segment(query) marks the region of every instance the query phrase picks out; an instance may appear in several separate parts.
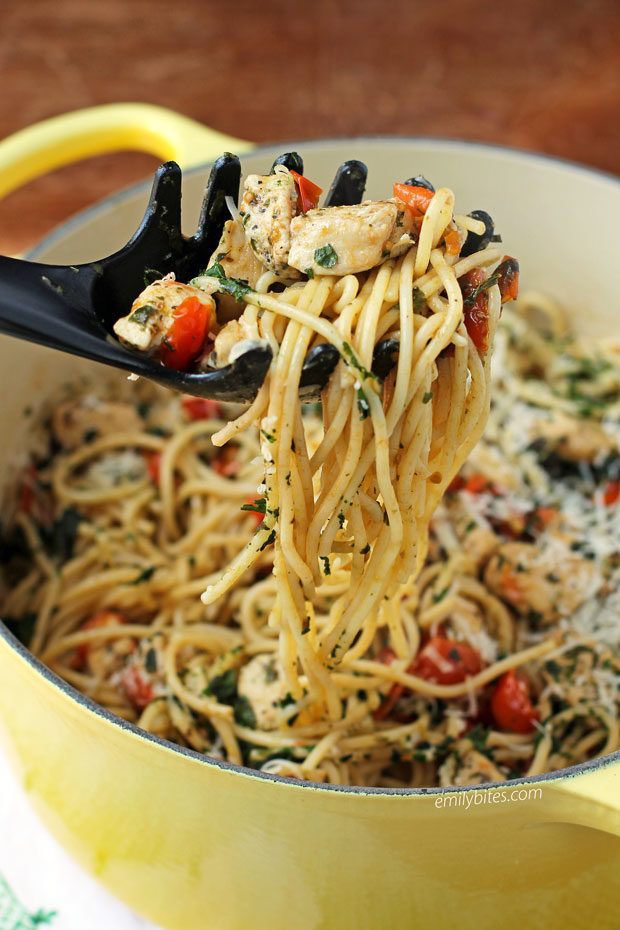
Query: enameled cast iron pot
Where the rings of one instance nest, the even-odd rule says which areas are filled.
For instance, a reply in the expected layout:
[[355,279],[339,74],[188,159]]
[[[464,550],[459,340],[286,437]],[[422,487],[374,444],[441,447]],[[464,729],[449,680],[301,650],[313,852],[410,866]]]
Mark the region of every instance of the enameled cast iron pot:
[[[0,733],[26,791],[50,830],[79,862],[137,911],[170,930],[401,930],[523,930],[616,930],[620,925],[620,753],[546,777],[474,789],[356,790],[297,783],[216,762],[143,733],[103,711],[33,659],[0,622]],[[585,334],[618,335],[620,181],[568,163],[497,147],[428,139],[361,139],[283,144],[254,149],[159,108],[125,104],[72,114],[29,129],[0,144],[0,196],[50,167],[98,152],[134,147],[177,159],[185,170],[185,220],[192,231],[211,159],[225,149],[241,153],[244,171],[266,171],[276,153],[297,148],[304,156],[307,175],[326,187],[338,163],[353,156],[369,164],[369,197],[387,196],[393,181],[419,173],[456,190],[458,209],[488,208],[503,235],[505,251],[520,258],[523,286],[539,288],[572,308],[577,329]],[[11,456],[25,441],[23,411],[81,372],[101,377],[98,366],[4,337],[0,339],[0,474],[7,475]],[[148,184],[123,193],[75,218],[46,239],[33,253],[37,260],[72,263],[94,259],[118,249],[135,229],[148,197]]]

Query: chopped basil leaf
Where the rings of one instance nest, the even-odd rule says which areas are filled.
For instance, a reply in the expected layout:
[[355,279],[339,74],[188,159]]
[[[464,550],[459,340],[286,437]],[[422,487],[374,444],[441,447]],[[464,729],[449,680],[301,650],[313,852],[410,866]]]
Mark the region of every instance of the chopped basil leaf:
[[309,279],[314,279],[315,275],[314,274],[314,270],[310,267],[305,269],[304,273],[306,274]]
[[424,393],[423,400],[423,404],[427,404],[433,397],[434,395],[432,391],[431,391]]
[[274,542],[276,537],[276,532],[274,527],[271,531],[266,539],[260,547],[259,552],[263,550]]
[[217,260],[211,267],[205,270],[202,274],[206,276],[214,277],[219,281],[218,290],[228,294],[233,297],[239,303],[243,302],[243,296],[253,291],[246,279],[228,278],[222,266]]
[[277,670],[275,666],[275,661],[273,658],[265,667],[265,682],[270,683],[274,681],[278,678],[278,674]]
[[66,561],[72,557],[76,538],[79,525],[83,518],[77,509],[72,506],[64,509],[61,515],[57,518],[49,529],[45,530],[41,529],[41,534],[46,546],[53,555],[58,556],[61,561]]
[[319,558],[323,563],[323,573],[327,576],[331,574],[331,570],[329,558],[326,556],[319,556]]
[[324,246],[317,248],[314,252],[314,259],[315,263],[324,268],[330,268],[334,267],[338,260],[338,256],[333,247],[329,243]]
[[257,513],[265,515],[266,511],[266,498],[262,498],[256,499],[251,503],[247,503],[242,505],[240,509],[243,511],[248,511]]
[[233,706],[234,718],[239,725],[252,729],[256,728],[256,718],[249,700],[243,695],[239,695],[236,700]]
[[147,304],[137,308],[136,310],[132,312],[128,319],[128,322],[132,322],[144,326],[153,313],[156,312],[156,308]]
[[343,343],[341,355],[345,362],[359,371],[364,379],[376,379],[376,375],[364,367],[359,361],[354,351],[349,343],[345,341]]
[[464,306],[469,307],[473,306],[480,295],[498,282],[499,278],[499,274],[495,273],[480,283],[464,300]]
[[145,655],[145,668],[147,672],[152,673],[157,672],[157,654],[155,649],[151,647],[147,651]]
[[148,581],[151,578],[155,571],[155,566],[149,566],[140,572],[140,573],[134,580],[127,582],[127,585],[132,586]]
[[234,669],[228,669],[227,671],[214,677],[209,683],[205,691],[206,696],[214,696],[219,703],[232,704],[237,698],[237,692],[236,675]]
[[422,290],[416,286],[413,289],[413,305],[414,313],[422,309],[426,306],[427,300],[426,296]]
[[361,420],[366,419],[370,414],[370,408],[364,392],[361,387],[357,389],[357,404]]

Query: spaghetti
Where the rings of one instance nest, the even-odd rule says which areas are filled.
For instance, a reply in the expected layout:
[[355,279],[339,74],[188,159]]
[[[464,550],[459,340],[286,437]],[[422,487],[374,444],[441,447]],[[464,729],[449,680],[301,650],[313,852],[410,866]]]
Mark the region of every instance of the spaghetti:
[[[297,778],[361,785],[465,784],[545,771],[618,748],[616,643],[604,643],[584,614],[595,599],[614,597],[607,554],[590,559],[576,548],[575,517],[561,513],[565,489],[552,493],[544,462],[568,461],[561,437],[544,460],[536,427],[560,412],[599,428],[608,459],[614,440],[610,425],[620,379],[613,356],[601,363],[557,334],[557,316],[548,315],[550,335],[537,337],[525,321],[536,299],[506,317],[499,330],[499,384],[489,429],[472,456],[487,419],[490,393],[488,356],[501,306],[500,282],[489,272],[502,256],[492,247],[461,258],[457,249],[477,220],[452,216],[453,197],[443,188],[431,198],[406,250],[361,273],[306,275],[274,293],[274,273],[263,274],[241,295],[246,308],[234,323],[247,339],[267,340],[275,352],[272,368],[254,403],[236,419],[213,402],[165,396],[150,386],[133,384],[131,400],[93,395],[56,405],[45,435],[54,437],[50,454],[32,458],[7,540],[1,612],[23,631],[34,620],[30,648],[52,668],[93,699],[145,729],[218,758]],[[316,409],[301,405],[297,387],[306,351],[324,340],[336,346],[342,358]],[[601,387],[585,400],[562,395],[568,361],[601,368]],[[375,346],[388,336],[400,340],[397,362],[382,382],[372,371]],[[507,423],[514,404],[523,409],[529,444],[522,448]],[[594,495],[613,497],[597,470],[602,446],[590,458]],[[215,351],[226,342],[225,325],[215,336]],[[483,334],[472,308],[485,311]]]

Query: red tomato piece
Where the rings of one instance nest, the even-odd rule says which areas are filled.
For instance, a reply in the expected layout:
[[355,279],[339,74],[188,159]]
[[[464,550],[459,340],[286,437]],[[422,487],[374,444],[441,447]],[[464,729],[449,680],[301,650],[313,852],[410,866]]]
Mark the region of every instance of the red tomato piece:
[[[380,705],[373,713],[373,718],[378,721],[389,716],[395,705],[402,695],[405,689],[402,684],[394,683],[390,690]],[[377,660],[382,663],[388,665],[392,663],[396,657],[395,651],[391,647],[387,646],[381,649],[377,656]]]
[[150,477],[154,484],[158,486],[160,481],[160,470],[162,453],[158,452],[150,452],[146,454],[147,458],[147,469]]
[[[127,623],[126,617],[120,612],[109,610],[104,610],[95,614],[83,623],[80,627],[80,631],[82,631],[104,627],[114,626]],[[77,669],[83,669],[87,662],[89,652],[93,645],[93,642],[85,642],[75,647],[74,653],[70,663],[71,667]]]
[[138,709],[142,710],[156,697],[151,684],[143,675],[139,669],[133,666],[128,666],[121,673],[119,677],[119,686],[124,692],[128,698]]
[[557,516],[557,509],[553,507],[539,507],[534,511],[533,520],[536,524],[537,528],[539,527],[543,529],[550,525]]
[[317,207],[322,190],[319,186],[297,172],[291,169],[290,173],[294,180],[298,191],[298,198],[297,207],[298,211],[305,214],[311,209],[315,209]]
[[483,475],[477,473],[470,476],[465,483],[465,490],[474,494],[480,493],[487,490],[489,486],[489,480]]
[[219,419],[222,417],[222,410],[220,404],[216,401],[210,399],[197,397],[190,395],[183,395],[181,402],[184,411],[191,420],[212,419],[210,418]]
[[475,305],[471,307],[466,307],[464,313],[465,327],[473,343],[480,353],[485,354],[488,350],[488,313],[486,308],[480,308]]
[[36,479],[37,479],[37,469],[32,463],[25,469],[20,490],[19,509],[28,515],[31,511],[34,500]]
[[401,183],[394,183],[393,189],[394,197],[402,202],[413,212],[414,216],[421,216],[425,214],[430,203],[434,196],[434,192],[424,187],[403,184]]
[[473,303],[466,303],[472,295],[476,288],[486,280],[485,272],[480,269],[473,269],[460,279],[461,288],[464,300],[464,320],[467,331],[478,351],[484,354],[488,349],[488,294],[483,290],[477,297]]
[[438,684],[454,684],[462,682],[468,677],[475,675],[482,670],[483,664],[479,653],[472,647],[466,643],[457,641],[441,636],[435,636],[430,638],[426,644],[420,651],[408,670],[412,674]]
[[450,255],[458,255],[460,251],[460,240],[458,230],[455,228],[447,231],[444,235],[444,240],[446,248],[446,253]]
[[173,312],[171,325],[161,346],[160,353],[162,362],[167,366],[179,371],[186,370],[202,351],[209,326],[212,311],[196,297],[187,297]]
[[405,686],[399,683],[395,683],[391,688],[387,695],[377,709],[373,713],[373,720],[380,720],[390,716],[396,704],[403,694],[405,690]]
[[611,506],[617,502],[620,496],[620,481],[613,481],[611,480],[606,483],[603,496],[603,499],[606,506]]
[[377,658],[377,660],[384,664],[388,665],[392,663],[396,657],[396,654],[392,647],[386,646],[379,651]]
[[500,729],[523,734],[531,732],[534,728],[538,717],[530,699],[528,683],[523,676],[517,674],[514,670],[510,670],[499,679],[491,698],[491,709],[495,722]]
[[517,299],[519,287],[519,264],[517,260],[509,256],[504,256],[501,263],[496,270],[499,275],[498,284],[501,295],[502,303]]

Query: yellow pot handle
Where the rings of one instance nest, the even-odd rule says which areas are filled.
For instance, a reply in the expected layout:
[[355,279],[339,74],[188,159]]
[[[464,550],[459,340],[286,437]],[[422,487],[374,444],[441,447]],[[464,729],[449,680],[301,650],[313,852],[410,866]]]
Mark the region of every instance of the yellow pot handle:
[[560,820],[597,829],[620,837],[620,761],[613,761],[581,774],[543,783],[543,795],[549,791],[558,803],[556,813]]
[[241,154],[254,148],[252,143],[219,133],[185,116],[155,105],[135,103],[118,103],[84,109],[51,118],[19,131],[0,142],[0,198],[31,180],[56,168],[95,155],[126,150],[136,150],[154,154],[164,161],[174,159],[185,170],[212,160],[224,151]]

